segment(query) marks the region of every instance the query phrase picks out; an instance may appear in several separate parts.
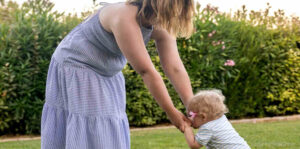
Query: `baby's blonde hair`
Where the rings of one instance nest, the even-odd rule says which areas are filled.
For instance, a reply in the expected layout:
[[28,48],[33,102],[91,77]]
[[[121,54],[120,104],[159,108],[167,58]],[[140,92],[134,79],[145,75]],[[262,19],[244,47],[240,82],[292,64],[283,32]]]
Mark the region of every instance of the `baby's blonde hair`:
[[225,98],[221,91],[216,89],[212,89],[210,90],[202,90],[197,93],[191,100],[189,103],[188,107],[188,111],[196,112],[198,114],[204,113],[207,114],[208,117],[213,119],[219,117],[228,112],[228,110],[225,104],[224,105]]

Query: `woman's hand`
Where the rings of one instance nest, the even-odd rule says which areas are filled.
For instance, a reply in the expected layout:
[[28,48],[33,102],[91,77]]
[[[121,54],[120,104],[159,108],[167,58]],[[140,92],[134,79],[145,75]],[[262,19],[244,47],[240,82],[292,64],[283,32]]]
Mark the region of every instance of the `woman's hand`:
[[183,114],[175,108],[171,111],[166,113],[168,114],[167,115],[172,124],[174,125],[183,133],[185,129],[185,125],[189,125],[189,126],[191,125],[191,121]]

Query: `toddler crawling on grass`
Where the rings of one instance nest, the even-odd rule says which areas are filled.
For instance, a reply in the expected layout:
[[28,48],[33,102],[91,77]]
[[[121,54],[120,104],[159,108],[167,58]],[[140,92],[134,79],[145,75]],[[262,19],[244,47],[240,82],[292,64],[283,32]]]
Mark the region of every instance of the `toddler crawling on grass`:
[[[246,142],[235,130],[224,114],[228,112],[226,105],[224,103],[225,98],[219,90],[202,90],[195,95],[191,100],[188,106],[189,116],[192,122],[192,126],[186,125],[184,134],[187,142],[190,148],[194,149],[198,149],[204,146],[208,149],[251,149]],[[199,128],[198,132],[194,135],[192,127]]]

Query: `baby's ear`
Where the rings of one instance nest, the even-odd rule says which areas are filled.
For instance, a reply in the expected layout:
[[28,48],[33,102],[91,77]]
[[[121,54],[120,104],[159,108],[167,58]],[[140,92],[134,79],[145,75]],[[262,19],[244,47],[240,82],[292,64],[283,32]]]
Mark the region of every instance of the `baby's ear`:
[[199,114],[199,115],[202,120],[207,120],[207,118],[208,118],[206,113],[203,113]]

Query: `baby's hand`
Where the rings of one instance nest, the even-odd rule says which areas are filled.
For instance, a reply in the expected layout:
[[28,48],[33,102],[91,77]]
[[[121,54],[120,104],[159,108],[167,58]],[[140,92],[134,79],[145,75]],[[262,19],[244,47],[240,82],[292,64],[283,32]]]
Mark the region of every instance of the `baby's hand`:
[[184,132],[188,129],[192,128],[191,127],[191,123],[189,123],[185,122],[184,125]]
[[192,125],[186,122],[184,124],[185,127],[190,127]]

